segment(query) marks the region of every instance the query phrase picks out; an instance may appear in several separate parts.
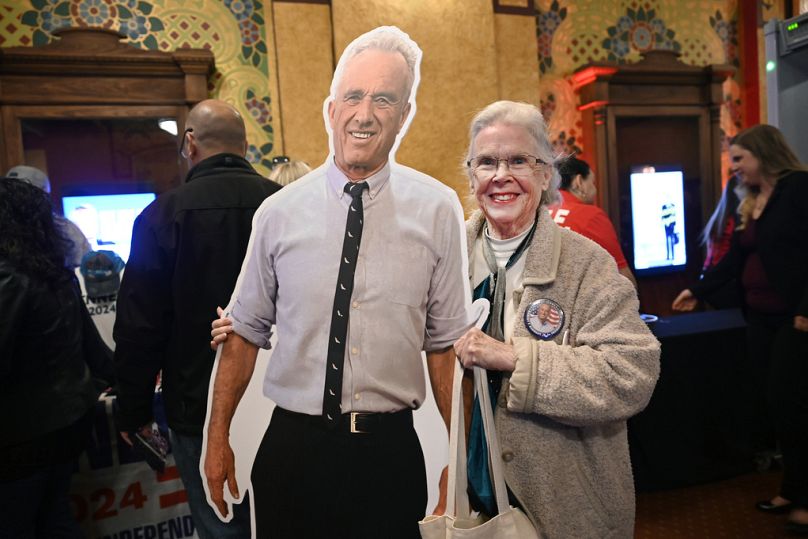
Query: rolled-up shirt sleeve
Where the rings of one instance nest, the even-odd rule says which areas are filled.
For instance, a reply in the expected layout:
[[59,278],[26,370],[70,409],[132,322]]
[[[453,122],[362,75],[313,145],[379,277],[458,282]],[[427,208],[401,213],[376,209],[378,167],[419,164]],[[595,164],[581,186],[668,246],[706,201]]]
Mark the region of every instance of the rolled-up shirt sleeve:
[[455,195],[454,199],[446,204],[446,211],[440,213],[446,216],[442,229],[440,245],[438,247],[440,255],[430,281],[424,342],[424,350],[428,351],[441,350],[451,345],[475,324],[470,315],[471,294],[468,282],[468,262],[465,229],[462,208]]
[[261,348],[269,349],[273,326],[275,322],[275,300],[277,288],[271,226],[267,200],[258,210],[253,220],[252,232],[244,262],[232,297],[228,309],[234,331],[248,341]]

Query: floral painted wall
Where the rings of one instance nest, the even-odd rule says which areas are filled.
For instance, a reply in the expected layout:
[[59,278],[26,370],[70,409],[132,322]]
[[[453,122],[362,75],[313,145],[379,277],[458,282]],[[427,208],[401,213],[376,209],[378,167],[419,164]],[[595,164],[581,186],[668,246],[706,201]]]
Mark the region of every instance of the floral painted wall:
[[[581,116],[577,109],[579,100],[572,88],[570,76],[576,69],[590,62],[605,61],[620,63],[632,63],[641,60],[640,52],[656,49],[675,50],[681,54],[680,60],[689,65],[729,64],[739,68],[737,0],[621,0],[605,2],[601,0],[536,0],[536,14],[540,77],[540,106],[549,124],[555,147],[558,152],[571,153],[582,150]],[[721,126],[726,138],[732,136],[741,128],[741,107],[739,77],[738,73],[724,84],[725,103],[722,108]],[[721,170],[729,168],[726,161]]]
[[145,49],[169,51],[179,48],[204,48],[213,51],[217,70],[209,79],[209,95],[232,103],[241,111],[246,123],[249,143],[248,158],[265,175],[270,169],[275,134],[273,127],[270,62],[271,28],[265,21],[265,5],[270,0],[0,0],[0,46],[40,46],[52,41],[51,30],[67,26],[99,27],[121,31],[131,45]]

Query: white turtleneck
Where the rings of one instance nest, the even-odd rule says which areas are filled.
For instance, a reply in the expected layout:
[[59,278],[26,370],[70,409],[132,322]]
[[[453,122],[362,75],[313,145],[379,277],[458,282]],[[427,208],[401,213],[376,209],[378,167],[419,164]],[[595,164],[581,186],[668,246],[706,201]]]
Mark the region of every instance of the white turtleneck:
[[531,225],[521,233],[513,238],[505,239],[497,239],[492,237],[486,226],[484,232],[490,243],[491,248],[496,260],[498,267],[504,267],[521,242],[527,235],[532,227],[532,222]]

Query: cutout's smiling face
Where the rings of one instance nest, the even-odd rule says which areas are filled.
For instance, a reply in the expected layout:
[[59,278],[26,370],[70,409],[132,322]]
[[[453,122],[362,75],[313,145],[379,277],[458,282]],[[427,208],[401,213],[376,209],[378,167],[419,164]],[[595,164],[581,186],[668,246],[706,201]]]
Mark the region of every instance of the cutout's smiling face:
[[364,179],[381,169],[386,163],[397,136],[405,122],[410,111],[410,105],[407,101],[410,83],[407,62],[400,53],[369,49],[358,54],[346,64],[340,80],[335,99],[328,104],[328,116],[332,134],[336,165],[352,180]]

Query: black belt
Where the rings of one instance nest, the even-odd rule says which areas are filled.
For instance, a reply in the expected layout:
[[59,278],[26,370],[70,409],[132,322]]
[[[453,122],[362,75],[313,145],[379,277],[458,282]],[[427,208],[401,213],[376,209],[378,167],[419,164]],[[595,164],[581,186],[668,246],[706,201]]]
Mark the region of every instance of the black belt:
[[[354,412],[342,414],[335,427],[336,431],[358,434],[367,434],[389,432],[413,427],[412,410],[408,408],[397,412],[387,413],[374,413]],[[328,428],[321,415],[311,415],[295,412],[276,406],[274,413],[299,422],[304,422],[314,427]]]

